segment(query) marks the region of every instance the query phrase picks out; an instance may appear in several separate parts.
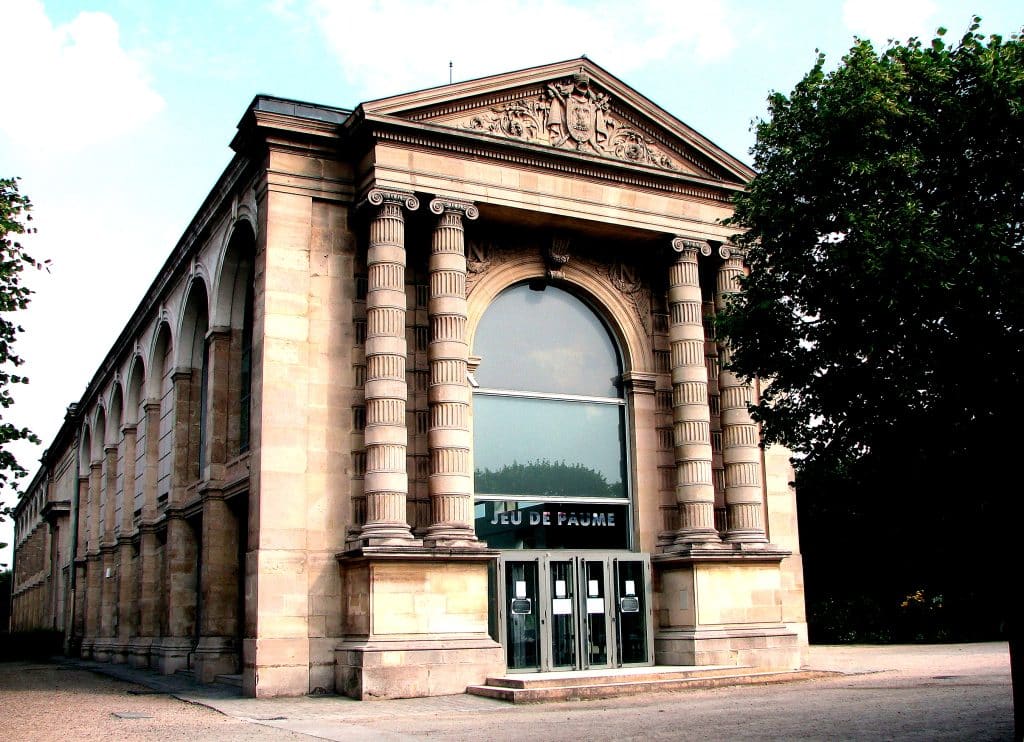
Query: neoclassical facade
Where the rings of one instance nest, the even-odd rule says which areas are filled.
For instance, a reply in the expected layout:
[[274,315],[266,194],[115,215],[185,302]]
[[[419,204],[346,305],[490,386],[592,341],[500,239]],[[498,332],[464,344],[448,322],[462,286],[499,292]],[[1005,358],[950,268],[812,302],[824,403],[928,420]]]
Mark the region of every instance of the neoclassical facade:
[[585,58],[363,103],[351,111],[261,96],[246,110],[232,144],[232,159],[43,457],[41,467],[17,507],[13,629],[61,629],[72,654],[172,672],[189,669],[204,682],[237,673],[250,696],[301,695],[320,688],[365,699],[455,693],[496,674],[654,665],[714,665],[798,669],[807,640],[795,508],[787,451],[762,448],[747,406],[759,388],[722,368],[729,351],[714,335],[714,315],[735,291],[745,263],[721,222],[752,173],[746,166]]

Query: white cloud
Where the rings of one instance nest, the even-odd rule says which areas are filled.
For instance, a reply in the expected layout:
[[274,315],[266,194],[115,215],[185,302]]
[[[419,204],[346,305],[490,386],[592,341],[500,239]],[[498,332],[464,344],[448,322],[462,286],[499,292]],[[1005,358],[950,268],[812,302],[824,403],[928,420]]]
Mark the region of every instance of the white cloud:
[[7,107],[0,121],[0,130],[15,146],[52,154],[85,149],[94,144],[111,140],[133,129],[159,112],[164,106],[164,99],[152,89],[141,64],[121,47],[117,22],[110,16],[97,12],[81,12],[69,23],[54,27],[39,0],[3,0],[0,4],[0,47],[9,63],[4,82]]
[[877,47],[884,47],[890,39],[904,41],[913,36],[925,39],[931,39],[936,29],[932,20],[936,11],[936,5],[930,0],[846,0],[843,6],[842,16],[844,25],[852,32],[862,38],[871,40]]
[[[448,61],[453,61],[455,81],[587,55],[608,68],[625,74],[678,53],[689,53],[697,63],[712,63],[726,58],[737,45],[726,7],[718,0],[635,0],[627,6],[611,0],[509,0],[498,4],[469,0],[439,0],[429,3],[412,0],[366,0],[356,3],[339,0],[311,0],[311,9],[349,82],[375,97],[448,83]],[[293,11],[294,3],[286,2],[283,7]]]

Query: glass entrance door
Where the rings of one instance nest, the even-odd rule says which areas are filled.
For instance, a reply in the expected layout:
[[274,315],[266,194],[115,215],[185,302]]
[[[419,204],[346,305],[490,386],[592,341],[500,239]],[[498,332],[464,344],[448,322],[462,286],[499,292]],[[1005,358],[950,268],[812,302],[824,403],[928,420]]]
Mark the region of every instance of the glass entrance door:
[[653,664],[649,587],[650,567],[648,555],[625,552],[519,552],[508,552],[499,560],[497,584],[504,592],[497,596],[499,633],[505,647],[509,671],[581,670],[623,666]]

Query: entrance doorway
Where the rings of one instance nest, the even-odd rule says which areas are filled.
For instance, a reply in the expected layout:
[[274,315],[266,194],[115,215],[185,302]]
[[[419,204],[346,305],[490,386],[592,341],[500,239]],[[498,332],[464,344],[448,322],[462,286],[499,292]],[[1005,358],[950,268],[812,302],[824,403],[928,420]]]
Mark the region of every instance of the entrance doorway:
[[562,551],[516,551],[503,554],[498,563],[495,589],[498,629],[506,650],[508,671],[563,671],[653,665],[649,555],[626,552]]

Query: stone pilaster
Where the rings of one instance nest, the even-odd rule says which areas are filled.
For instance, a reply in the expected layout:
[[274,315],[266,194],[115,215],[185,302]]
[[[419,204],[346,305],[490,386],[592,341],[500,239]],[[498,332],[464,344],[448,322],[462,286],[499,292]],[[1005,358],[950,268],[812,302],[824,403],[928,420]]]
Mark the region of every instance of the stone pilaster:
[[679,526],[674,542],[678,546],[721,543],[714,524],[714,489],[712,477],[712,452],[710,436],[710,413],[708,405],[708,376],[705,362],[701,288],[699,279],[698,254],[710,255],[710,247],[705,241],[678,237],[671,242],[676,255],[669,269],[668,303],[669,307],[669,335],[672,383],[673,441],[676,470],[676,497],[679,510]]
[[134,499],[136,471],[137,428],[133,425],[127,425],[122,428],[123,438],[123,466],[122,507],[120,525],[120,532],[122,536],[130,534],[134,529]]
[[171,674],[180,669],[187,667],[189,654],[193,648],[196,615],[197,579],[197,547],[195,535],[191,526],[177,511],[169,510],[167,521],[167,541],[165,546],[166,580],[164,591],[166,598],[167,630],[158,647],[154,645],[152,651],[157,660],[156,664],[162,673]]
[[137,636],[132,640],[129,661],[135,667],[150,667],[150,649],[160,630],[160,565],[158,555],[158,539],[153,522],[156,517],[156,508],[159,450],[159,427],[161,408],[160,400],[148,400],[143,405],[146,432],[143,480],[143,497],[139,543],[139,553],[136,573],[137,583],[138,617]]
[[406,265],[404,209],[415,210],[420,204],[412,194],[372,189],[365,200],[376,212],[370,222],[367,261],[368,285],[366,302],[367,334],[365,347],[367,367],[365,389],[366,411],[365,445],[367,462],[364,483],[366,503],[366,521],[361,529],[359,540],[363,546],[410,543],[414,541],[407,518],[406,498],[408,493],[406,404],[408,397],[405,360],[407,354],[405,272]]
[[[763,516],[764,496],[762,477],[762,458],[757,427],[746,407],[752,396],[752,383],[742,380],[728,368],[730,352],[727,343],[719,343],[721,369],[718,380],[721,399],[722,448],[725,477],[725,493],[728,526],[724,539],[729,542],[767,543]],[[723,310],[731,295],[739,292],[738,280],[744,273],[743,257],[739,251],[727,245],[720,249],[723,262],[718,270],[715,296],[716,310]]]
[[129,662],[135,667],[150,667],[150,650],[159,633],[160,627],[159,575],[160,567],[158,556],[158,537],[154,526],[144,523],[140,528],[139,558],[137,567],[138,617],[137,635],[131,641]]
[[192,405],[195,382],[193,369],[178,369],[172,375],[175,418],[173,439],[170,501],[167,511],[167,526],[164,556],[164,589],[167,630],[158,647],[154,645],[153,650],[159,670],[167,675],[187,666],[189,654],[193,647],[197,602],[197,550],[196,535],[180,509],[184,505],[188,485],[196,478],[195,464],[199,456],[190,456],[190,443],[198,441],[196,426],[198,417]]
[[474,532],[469,414],[471,393],[467,378],[468,343],[466,337],[467,318],[465,245],[463,219],[476,219],[480,213],[472,203],[437,198],[431,201],[430,210],[439,216],[433,234],[429,265],[429,311],[430,339],[428,347],[429,379],[429,408],[428,441],[430,466],[429,485],[431,504],[431,522],[424,541],[427,545],[449,547],[480,546]]
[[99,548],[101,535],[100,528],[100,506],[102,475],[102,463],[100,459],[90,463],[89,483],[88,487],[89,497],[88,509],[89,519],[87,536],[86,593],[86,615],[83,648],[83,656],[91,657],[96,640],[100,634],[101,608],[101,578],[102,566]]
[[201,606],[200,617],[200,637],[196,649],[193,667],[200,682],[212,682],[218,674],[231,674],[238,670],[239,657],[235,639],[237,635],[238,577],[238,521],[219,491],[210,490],[204,493],[201,570],[200,575]]
[[203,457],[205,471],[199,473],[201,480],[223,480],[227,451],[231,372],[231,327],[210,329],[206,336],[207,348],[207,388],[205,417],[206,423],[205,449]]
[[85,616],[82,649],[82,656],[87,659],[92,659],[96,642],[99,636],[100,617],[101,567],[102,567],[100,554],[96,552],[88,555],[85,562],[85,582],[84,586],[85,596]]
[[101,539],[101,543],[105,545],[113,545],[116,541],[117,530],[116,515],[116,504],[118,473],[118,455],[119,449],[117,444],[109,444],[104,449],[103,504],[103,515],[104,525]]
[[176,369],[172,374],[174,422],[171,475],[170,507],[180,507],[184,502],[186,487],[199,476],[194,468],[199,456],[190,456],[190,441],[199,439],[192,427],[198,428],[198,414],[194,415],[192,405],[194,373],[192,368]]
[[101,514],[102,482],[102,471],[103,465],[101,460],[97,460],[90,463],[89,484],[89,522],[87,552],[92,553],[98,553],[102,535],[100,527]]

